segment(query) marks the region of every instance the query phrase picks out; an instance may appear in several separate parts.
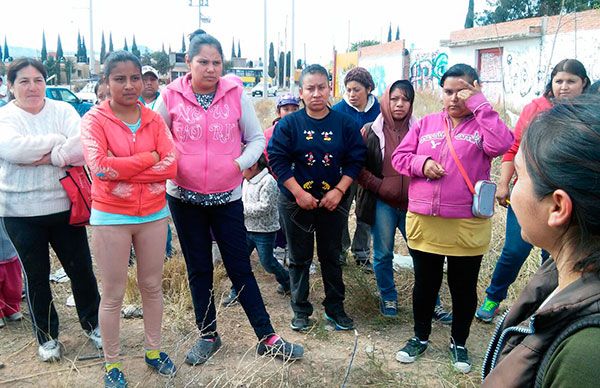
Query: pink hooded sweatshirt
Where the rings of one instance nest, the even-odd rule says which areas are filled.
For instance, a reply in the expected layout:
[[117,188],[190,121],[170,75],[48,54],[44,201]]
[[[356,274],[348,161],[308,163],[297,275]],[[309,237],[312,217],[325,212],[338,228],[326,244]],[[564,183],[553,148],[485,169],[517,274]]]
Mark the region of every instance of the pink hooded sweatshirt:
[[242,173],[234,161],[241,155],[241,133],[239,122],[242,112],[240,101],[243,89],[237,81],[229,77],[223,77],[219,80],[214,100],[207,111],[198,104],[191,85],[191,73],[172,81],[162,93],[163,103],[168,113],[167,124],[170,124],[177,152],[178,170],[177,176],[173,180],[175,184],[186,189],[207,194],[229,191],[239,186],[242,182]]
[[[453,146],[473,185],[480,180],[489,180],[492,159],[506,152],[512,145],[514,136],[481,92],[466,100],[466,107],[474,114],[465,118],[457,127],[453,128],[451,119],[445,111],[425,116],[413,126],[392,155],[392,164],[397,171],[412,178],[409,188],[409,203],[408,210],[417,214],[450,218],[473,218],[471,209],[473,198],[448,148],[444,132],[444,121],[448,125]],[[446,175],[436,180],[427,179],[423,173],[424,164],[429,157],[441,164],[446,171]]]

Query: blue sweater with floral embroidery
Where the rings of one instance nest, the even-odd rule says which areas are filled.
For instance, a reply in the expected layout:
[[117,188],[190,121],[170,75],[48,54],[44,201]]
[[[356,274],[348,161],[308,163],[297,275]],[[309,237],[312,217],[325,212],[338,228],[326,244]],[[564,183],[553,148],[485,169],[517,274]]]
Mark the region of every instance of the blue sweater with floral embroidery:
[[278,183],[281,190],[290,200],[294,200],[293,196],[282,184],[293,176],[300,185],[317,199],[321,198],[338,183],[343,175],[356,179],[364,163],[366,152],[366,147],[360,133],[360,126],[348,115],[331,110],[323,119],[312,119],[304,109],[288,115],[278,122],[268,146],[269,161],[274,173],[278,178]]

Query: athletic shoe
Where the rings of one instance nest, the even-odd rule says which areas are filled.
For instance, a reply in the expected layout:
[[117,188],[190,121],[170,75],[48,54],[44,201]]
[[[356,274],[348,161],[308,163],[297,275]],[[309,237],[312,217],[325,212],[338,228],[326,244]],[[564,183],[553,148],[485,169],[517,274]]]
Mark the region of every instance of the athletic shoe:
[[187,364],[195,366],[196,365],[203,364],[214,355],[221,346],[222,345],[220,337],[218,335],[212,340],[200,338],[187,353],[185,361]]
[[90,331],[85,331],[84,330],[85,334],[96,347],[98,349],[102,349],[103,344],[102,343],[102,339],[99,327],[98,325],[96,328]]
[[258,355],[265,355],[274,357],[279,358],[285,361],[290,361],[297,360],[303,358],[304,350],[302,346],[298,344],[289,343],[282,338],[278,336],[277,340],[271,345],[267,344],[267,340],[260,341],[257,347],[257,351]]
[[314,325],[314,321],[307,316],[309,315],[298,313],[296,313],[293,318],[290,324],[291,329],[295,331],[308,331]]
[[290,286],[288,286],[286,287],[280,284],[279,284],[277,288],[276,292],[281,295],[289,295],[291,290],[290,291]]
[[70,280],[65,271],[64,268],[61,267],[49,276],[49,280],[53,282],[60,283],[62,283],[70,281]]
[[238,303],[238,299],[237,294],[233,288],[231,288],[229,294],[222,299],[221,306],[224,307],[229,307],[234,305]]
[[464,373],[469,373],[471,369],[471,362],[468,355],[468,351],[466,347],[462,346],[456,346],[452,343],[449,348],[450,353],[453,366],[457,371]]
[[20,312],[16,312],[6,317],[7,320],[10,321],[14,322],[15,321],[21,321],[23,318],[23,314]]
[[396,360],[402,363],[413,363],[420,355],[424,353],[428,346],[428,343],[422,343],[417,337],[413,337],[407,341],[406,345],[400,350],[396,353]]
[[452,313],[445,311],[442,305],[440,304],[435,306],[433,315],[433,319],[438,322],[447,325],[451,325],[452,323],[453,318]]
[[397,317],[397,313],[398,307],[397,301],[389,300],[387,301],[380,301],[380,310],[381,314],[385,317]]
[[336,330],[350,330],[354,329],[354,323],[352,319],[343,311],[333,314],[324,313],[324,318],[328,321],[333,324]]
[[496,302],[486,297],[483,303],[475,313],[475,317],[479,320],[486,323],[491,323],[499,307],[500,302]]
[[126,380],[124,375],[119,368],[112,368],[110,371],[105,373],[104,380],[105,388],[125,388],[129,386]]
[[61,345],[57,339],[52,339],[39,346],[38,350],[38,354],[43,362],[56,362],[60,360],[62,355]]
[[0,328],[2,328],[6,326],[6,322],[5,318],[0,318]]
[[160,375],[169,377],[170,376],[175,376],[177,369],[173,362],[167,354],[163,352],[159,352],[159,357],[155,359],[151,359],[145,356],[145,361],[147,365],[151,368],[155,369]]

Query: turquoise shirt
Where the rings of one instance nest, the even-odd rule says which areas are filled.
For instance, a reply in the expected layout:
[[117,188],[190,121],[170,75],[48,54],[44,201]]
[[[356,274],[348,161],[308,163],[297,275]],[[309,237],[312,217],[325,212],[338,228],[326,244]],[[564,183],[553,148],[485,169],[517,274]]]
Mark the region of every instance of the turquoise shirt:
[[[146,216],[135,216],[113,213],[105,212],[92,208],[90,218],[90,225],[114,225],[137,224],[152,222],[168,217],[170,213],[167,204],[161,210]],[[141,122],[141,116],[135,124],[123,123],[134,133],[140,128]]]

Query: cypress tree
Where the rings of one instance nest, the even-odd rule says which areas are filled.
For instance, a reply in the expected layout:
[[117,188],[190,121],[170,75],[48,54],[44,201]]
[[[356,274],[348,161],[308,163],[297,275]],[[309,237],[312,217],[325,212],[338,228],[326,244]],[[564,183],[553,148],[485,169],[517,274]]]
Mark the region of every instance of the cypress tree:
[[400,40],[400,33],[399,26],[397,26],[395,40]]
[[56,52],[57,60],[60,61],[64,56],[60,35],[58,35],[57,44],[57,48]]
[[238,46],[237,57],[240,58],[241,58],[241,53],[240,42],[238,39]]
[[139,58],[140,58],[141,55],[136,43],[135,35],[133,35],[133,39],[131,51],[133,54]]
[[82,55],[82,44],[80,32],[78,30],[77,39],[77,47],[76,56],[77,62],[83,62]]
[[231,58],[235,58],[236,57],[235,50],[235,45],[234,38],[232,38],[232,43],[231,54]]
[[123,50],[125,51],[129,51],[129,50],[126,38],[124,38],[124,45]]
[[391,42],[392,40],[392,33],[391,22],[389,26],[388,33],[387,42]]
[[114,49],[112,37],[112,32],[110,32],[109,35],[109,53],[115,52],[114,51]]
[[42,40],[41,59],[41,60],[43,63],[47,61],[47,51],[46,44],[45,31],[43,31]]
[[102,31],[101,43],[100,56],[100,63],[103,64],[106,56],[106,46],[104,32]]
[[186,49],[185,36],[186,35],[182,34],[182,46],[181,51],[182,53],[186,53],[187,50]]

